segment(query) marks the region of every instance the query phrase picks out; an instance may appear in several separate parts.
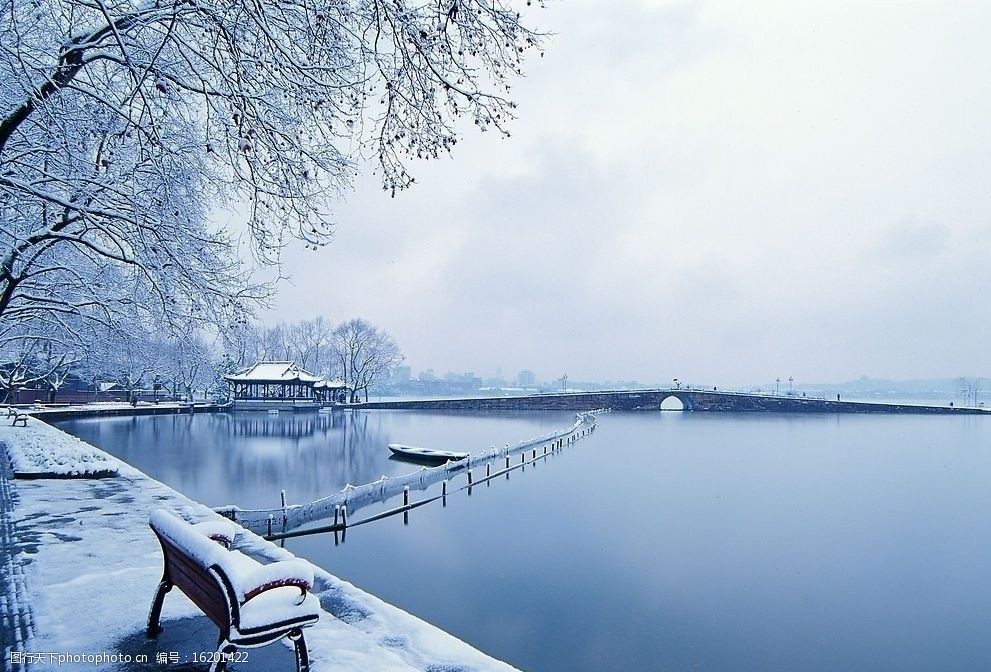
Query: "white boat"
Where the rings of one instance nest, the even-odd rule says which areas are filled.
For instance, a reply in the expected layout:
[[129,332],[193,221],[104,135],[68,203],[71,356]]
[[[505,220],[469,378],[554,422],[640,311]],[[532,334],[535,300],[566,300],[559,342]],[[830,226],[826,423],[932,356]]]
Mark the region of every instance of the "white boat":
[[389,443],[388,447],[396,456],[419,461],[436,462],[459,461],[469,457],[469,453],[465,452],[461,452],[438,450],[418,447],[395,443]]

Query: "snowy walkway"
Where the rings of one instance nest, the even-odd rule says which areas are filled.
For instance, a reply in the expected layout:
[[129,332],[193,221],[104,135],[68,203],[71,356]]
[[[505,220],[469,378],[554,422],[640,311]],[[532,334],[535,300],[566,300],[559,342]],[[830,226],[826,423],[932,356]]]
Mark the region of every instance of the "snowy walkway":
[[24,584],[24,572],[21,563],[15,559],[23,549],[20,545],[13,521],[13,512],[16,505],[16,493],[12,482],[13,474],[8,461],[0,453],[0,653],[3,657],[4,670],[9,663],[11,651],[22,650],[24,642],[29,639],[31,628],[31,613],[28,607]]
[[[162,570],[161,550],[147,523],[150,510],[165,505],[194,522],[218,516],[214,512],[106,454],[121,474],[117,478],[58,480],[12,480],[0,475],[0,532],[3,536],[0,578],[4,592],[4,670],[206,670],[207,664],[189,665],[193,653],[212,651],[216,645],[217,629],[177,590],[168,595],[163,612],[164,632],[154,641],[143,635],[147,611]],[[317,625],[305,631],[314,671],[405,672],[508,672],[514,668],[482,654],[456,638],[316,568],[315,592],[325,613]],[[295,669],[290,647],[275,645],[250,651],[248,662],[229,669],[273,672]],[[52,657],[26,667],[13,662],[11,656],[24,653],[130,657],[147,656],[147,663],[61,663]],[[234,546],[263,562],[288,557],[292,554],[248,532],[240,533]],[[17,442],[17,432],[0,427],[0,443]],[[167,665],[156,662],[160,654],[172,660]]]

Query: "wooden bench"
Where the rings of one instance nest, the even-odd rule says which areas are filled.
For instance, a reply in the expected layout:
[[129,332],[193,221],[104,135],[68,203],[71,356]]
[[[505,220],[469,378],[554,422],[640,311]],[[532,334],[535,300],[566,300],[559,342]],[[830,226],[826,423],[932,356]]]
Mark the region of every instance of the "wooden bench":
[[238,649],[264,646],[286,638],[294,643],[297,672],[308,672],[309,660],[302,629],[313,625],[319,618],[320,608],[318,599],[308,591],[313,581],[312,568],[301,560],[287,560],[263,565],[230,547],[238,528],[235,524],[224,521],[211,521],[192,526],[165,509],[157,509],[151,513],[150,526],[160,541],[164,558],[163,576],[152,602],[147,627],[149,637],[155,637],[161,630],[160,617],[165,596],[173,586],[177,587],[220,628],[216,655],[212,661],[211,672],[223,671]]
[[26,427],[27,420],[30,416],[26,413],[22,413],[13,407],[8,407],[6,417],[9,418],[13,417],[12,426],[18,426],[18,425]]

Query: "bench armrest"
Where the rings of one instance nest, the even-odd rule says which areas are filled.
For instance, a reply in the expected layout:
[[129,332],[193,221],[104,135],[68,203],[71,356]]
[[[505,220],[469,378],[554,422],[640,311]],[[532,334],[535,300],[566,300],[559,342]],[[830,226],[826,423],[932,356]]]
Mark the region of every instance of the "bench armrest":
[[298,560],[285,560],[266,565],[260,566],[241,578],[240,583],[244,602],[271,589],[283,587],[297,587],[301,593],[300,603],[305,599],[306,593],[313,585],[313,575],[312,568],[308,563]]
[[229,550],[237,534],[237,526],[233,523],[229,521],[217,520],[208,520],[191,526],[205,536],[220,544]]

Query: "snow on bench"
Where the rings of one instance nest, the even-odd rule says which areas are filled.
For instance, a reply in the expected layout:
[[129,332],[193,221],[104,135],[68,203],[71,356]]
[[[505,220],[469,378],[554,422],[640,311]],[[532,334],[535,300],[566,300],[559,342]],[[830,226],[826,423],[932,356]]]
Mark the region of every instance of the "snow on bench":
[[16,478],[100,478],[118,475],[118,462],[92,446],[41,421],[21,414],[25,419],[22,427],[0,426],[0,447],[5,448]]
[[28,414],[19,411],[13,407],[8,407],[6,416],[8,419],[13,418],[10,426],[26,426],[27,420],[29,418]]
[[148,636],[156,636],[161,629],[160,616],[165,594],[176,586],[220,628],[217,652],[210,670],[216,672],[223,670],[239,648],[260,647],[287,638],[294,644],[298,672],[308,672],[309,658],[302,629],[318,622],[320,609],[319,600],[308,591],[313,586],[313,571],[308,563],[298,560],[281,560],[265,566],[236,550],[229,550],[238,526],[224,521],[210,521],[192,526],[165,509],[156,509],[151,514],[150,525],[161,543],[164,559],[163,576],[153,599],[147,626]]

